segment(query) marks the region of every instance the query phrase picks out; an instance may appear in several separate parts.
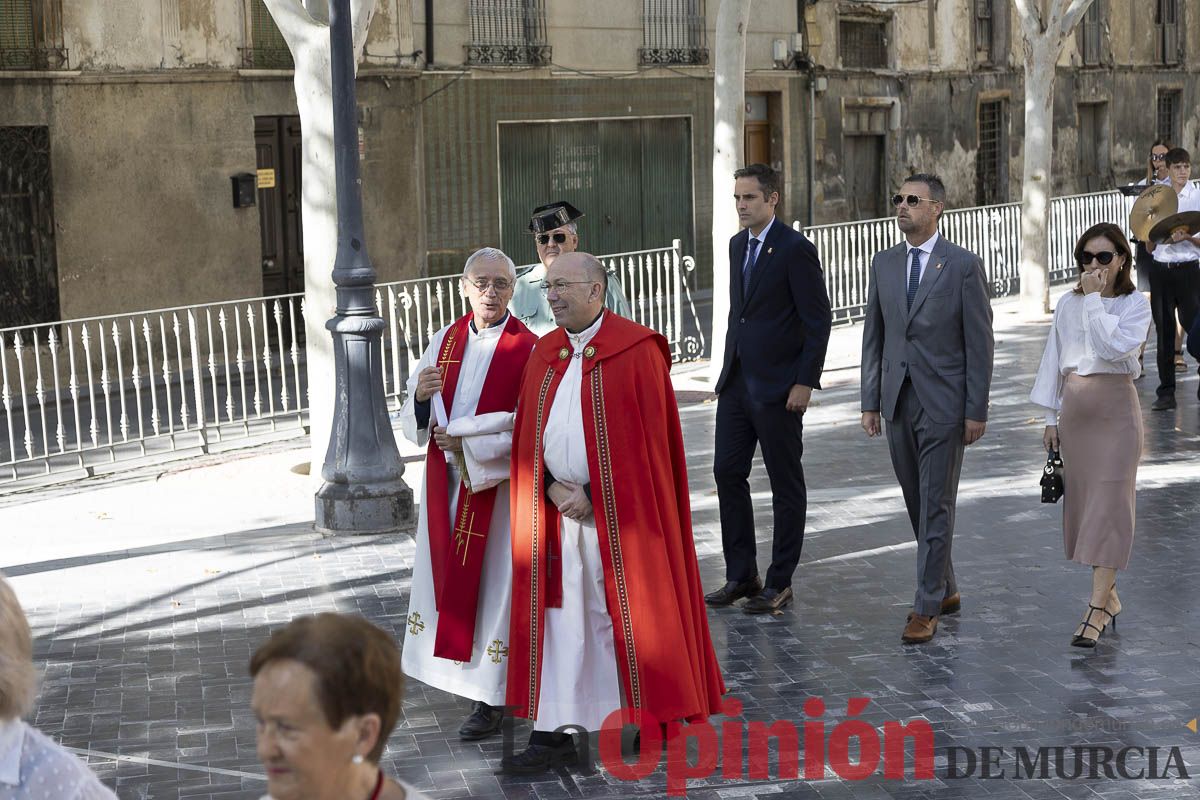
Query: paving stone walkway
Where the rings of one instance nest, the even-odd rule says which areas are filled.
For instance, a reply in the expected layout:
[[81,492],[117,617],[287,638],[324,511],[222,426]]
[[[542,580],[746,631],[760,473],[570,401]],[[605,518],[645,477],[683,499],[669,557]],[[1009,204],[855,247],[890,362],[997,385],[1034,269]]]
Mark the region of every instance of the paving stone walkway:
[[[1194,780],[1086,779],[1012,779],[1016,747],[1161,747],[1160,761],[1176,746],[1187,771],[1200,776],[1200,736],[1184,726],[1200,714],[1200,423],[1195,372],[1179,383],[1179,410],[1152,414],[1154,375],[1140,381],[1147,447],[1140,473],[1138,528],[1131,568],[1119,578],[1125,613],[1092,653],[1067,646],[1091,587],[1088,570],[1063,559],[1058,507],[1039,504],[1040,413],[1025,401],[1048,326],[1023,323],[1001,306],[991,417],[985,438],[966,455],[953,553],[964,600],[961,615],[944,619],[933,644],[904,648],[898,640],[912,596],[916,554],[883,439],[867,440],[858,428],[856,329],[840,332],[826,387],[806,418],[805,461],[811,505],[794,606],[778,617],[750,617],[730,608],[709,613],[715,647],[731,692],[745,707],[739,722],[787,720],[802,725],[806,699],[823,698],[828,734],[845,718],[850,697],[871,698],[860,717],[878,731],[890,720],[927,719],[936,736],[935,780],[842,779],[830,769],[816,780],[780,781],[774,760],[768,780],[714,777],[688,783],[691,798],[1200,798]],[[0,567],[11,577],[33,623],[44,682],[34,721],[39,728],[80,752],[122,799],[259,798],[265,791],[249,706],[248,657],[271,630],[296,615],[331,609],[362,613],[402,638],[414,547],[408,536],[321,539],[303,523],[309,508],[277,516],[234,507],[226,495],[305,497],[285,467],[299,455],[280,451],[244,463],[172,469],[172,481],[138,478],[26,497],[23,503],[46,503],[41,517],[10,501],[0,512]],[[385,768],[436,798],[666,797],[665,769],[637,782],[563,772],[524,780],[495,775],[503,743],[462,744],[454,734],[468,704],[413,682],[384,760]],[[705,584],[719,585],[723,572],[715,491],[711,477],[715,404],[702,401],[705,382],[696,371],[680,376],[697,545]],[[1003,747],[1004,779],[946,778],[949,748]],[[760,527],[760,560],[769,554],[769,486],[760,465],[752,476]],[[176,493],[140,518],[129,506],[167,488]],[[49,512],[57,507],[80,514],[78,528]],[[151,534],[176,522],[187,521],[179,536]],[[94,518],[111,514],[122,521],[108,533]],[[1146,755],[1130,760],[1131,771],[1148,768]],[[223,470],[223,481],[205,480],[204,470]]]

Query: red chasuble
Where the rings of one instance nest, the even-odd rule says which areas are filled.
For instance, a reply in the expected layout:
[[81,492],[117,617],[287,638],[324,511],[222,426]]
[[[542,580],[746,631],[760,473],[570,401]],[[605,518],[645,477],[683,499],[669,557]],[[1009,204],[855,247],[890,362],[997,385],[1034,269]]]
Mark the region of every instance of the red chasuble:
[[[450,519],[446,455],[439,449],[431,435],[428,446],[425,490],[427,509],[427,523],[436,604],[439,612],[434,651],[435,656],[457,661],[470,661],[475,629],[485,548],[498,486],[473,494],[465,484],[460,487],[455,517]],[[496,412],[512,412],[515,408],[521,374],[537,337],[518,320],[510,315],[491,359],[474,415]],[[441,395],[448,411],[452,407],[461,364],[469,336],[471,313],[451,325],[444,338],[436,364],[444,369]]]
[[[658,721],[704,718],[718,712],[724,686],[711,643],[694,545],[683,441],[676,402],[669,375],[670,357],[666,340],[654,331],[607,311],[605,320],[583,353],[582,407],[592,498],[623,695],[630,708],[651,713]],[[516,717],[532,717],[537,710],[543,655],[545,608],[562,606],[558,509],[545,497],[543,435],[555,394],[570,361],[567,335],[560,327],[537,341],[523,376],[514,434],[511,491],[513,581],[507,699]]]

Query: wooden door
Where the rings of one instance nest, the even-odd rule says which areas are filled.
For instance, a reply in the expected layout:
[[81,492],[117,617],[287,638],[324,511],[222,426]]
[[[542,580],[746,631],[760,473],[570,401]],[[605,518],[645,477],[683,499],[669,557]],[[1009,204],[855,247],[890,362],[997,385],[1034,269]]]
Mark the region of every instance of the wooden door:
[[845,155],[847,182],[847,201],[851,220],[877,219],[888,215],[883,181],[884,171],[885,137],[876,135],[845,136]]
[[301,155],[300,122],[298,116],[284,117],[255,117],[256,159],[259,175],[258,201],[260,220],[261,246],[261,262],[264,295],[271,295],[300,292],[304,289],[301,205]]

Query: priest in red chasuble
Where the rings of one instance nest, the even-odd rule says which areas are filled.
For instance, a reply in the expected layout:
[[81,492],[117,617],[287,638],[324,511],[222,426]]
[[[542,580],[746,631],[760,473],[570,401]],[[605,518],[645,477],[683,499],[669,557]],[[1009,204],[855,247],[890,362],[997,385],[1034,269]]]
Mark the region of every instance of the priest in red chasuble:
[[400,414],[404,435],[416,444],[428,447],[402,663],[405,673],[431,686],[475,701],[472,713],[458,731],[463,740],[479,740],[499,731],[503,716],[511,589],[511,550],[509,536],[509,475],[513,420],[520,378],[537,337],[506,310],[517,278],[512,261],[498,249],[484,248],[467,259],[460,287],[472,311],[435,334],[408,383],[407,400]]
[[561,727],[597,732],[608,715],[622,708],[641,710],[660,722],[704,718],[717,712],[724,687],[711,642],[694,548],[682,433],[669,372],[670,358],[666,340],[654,331],[605,310],[605,272],[599,260],[585,252],[560,255],[548,269],[544,287],[558,327],[537,342],[523,376],[514,431],[511,487],[513,582],[507,701],[516,716],[533,719],[534,731],[527,750],[505,758],[501,767],[512,773],[538,772],[575,759],[574,745]]

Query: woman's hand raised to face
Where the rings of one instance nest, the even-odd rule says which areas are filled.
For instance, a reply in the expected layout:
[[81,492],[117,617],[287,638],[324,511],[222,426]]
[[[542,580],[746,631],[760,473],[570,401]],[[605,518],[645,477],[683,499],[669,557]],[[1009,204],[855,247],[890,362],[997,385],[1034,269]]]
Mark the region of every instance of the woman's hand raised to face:
[[1084,293],[1089,294],[1102,291],[1107,284],[1108,268],[1089,271],[1085,271],[1081,277],[1081,286]]

